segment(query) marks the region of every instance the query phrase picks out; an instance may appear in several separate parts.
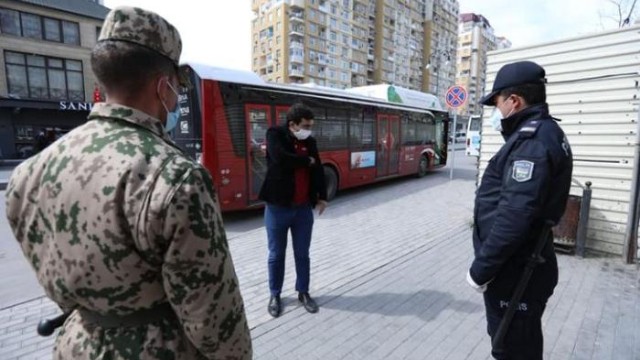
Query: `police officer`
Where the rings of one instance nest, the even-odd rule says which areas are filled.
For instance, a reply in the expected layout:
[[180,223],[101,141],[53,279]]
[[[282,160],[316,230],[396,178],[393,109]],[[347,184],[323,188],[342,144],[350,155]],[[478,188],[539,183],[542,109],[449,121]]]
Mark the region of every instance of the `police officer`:
[[[490,161],[482,178],[475,201],[473,242],[475,257],[467,275],[467,280],[472,287],[483,293],[489,334],[493,339],[516,286],[546,221],[558,222],[564,212],[570,188],[572,169],[572,153],[564,133],[550,113],[546,103],[545,70],[534,62],[524,61],[506,64],[498,72],[491,92],[480,100],[482,104],[495,107],[491,123],[503,136],[506,142]],[[515,314],[501,348],[492,350],[492,355],[497,359],[542,359],[543,343],[541,320],[546,304],[558,282],[558,268],[553,246],[553,238],[550,234],[542,253],[545,262],[536,267]]]
[[209,173],[177,148],[165,133],[177,124],[179,77],[177,68],[182,45],[178,31],[161,16],[139,8],[121,7],[112,10],[105,20],[98,42],[91,55],[92,69],[107,93],[105,103],[96,104],[85,123],[17,167],[11,177],[7,192],[7,215],[13,231],[47,295],[70,315],[57,337],[54,349],[54,359],[251,359],[252,349],[243,302],[222,223],[218,202]]

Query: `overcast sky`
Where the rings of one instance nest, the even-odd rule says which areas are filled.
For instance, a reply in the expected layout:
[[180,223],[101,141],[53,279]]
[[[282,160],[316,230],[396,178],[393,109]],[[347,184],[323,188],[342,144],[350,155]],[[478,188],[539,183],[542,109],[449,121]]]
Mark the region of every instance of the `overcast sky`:
[[[183,41],[183,50],[182,61],[195,61],[211,65],[247,70],[251,70],[251,0],[224,0],[204,1],[189,0],[169,1],[147,0],[105,0],[105,5],[111,8],[122,5],[137,6],[155,11],[173,23],[181,33]],[[460,0],[460,12],[472,12],[485,16],[493,27],[497,35],[506,36],[516,46],[525,46],[614,28],[618,25],[610,20],[602,18],[601,14],[611,14],[613,10],[608,0]]]

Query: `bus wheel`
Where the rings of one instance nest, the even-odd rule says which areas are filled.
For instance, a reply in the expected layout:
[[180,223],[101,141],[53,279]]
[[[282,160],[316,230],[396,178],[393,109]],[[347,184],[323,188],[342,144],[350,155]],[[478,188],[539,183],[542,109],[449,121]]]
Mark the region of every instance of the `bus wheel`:
[[425,176],[427,174],[429,166],[429,161],[427,155],[422,155],[420,159],[417,176],[420,178]]
[[327,193],[327,199],[328,201],[332,200],[335,196],[337,191],[338,185],[338,178],[336,172],[331,168],[327,166],[324,166],[324,174]]

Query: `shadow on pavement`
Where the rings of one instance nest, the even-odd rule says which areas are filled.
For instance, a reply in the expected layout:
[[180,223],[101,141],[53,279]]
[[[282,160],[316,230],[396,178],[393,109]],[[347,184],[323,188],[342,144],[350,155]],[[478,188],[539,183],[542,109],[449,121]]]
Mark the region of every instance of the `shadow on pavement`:
[[333,309],[342,311],[378,314],[388,316],[416,316],[425,321],[432,321],[444,310],[449,309],[470,314],[479,312],[484,310],[479,303],[462,300],[456,300],[454,296],[448,293],[435,290],[421,290],[417,292],[407,293],[377,293],[360,296],[329,296],[331,295],[318,296],[316,299],[321,308]]

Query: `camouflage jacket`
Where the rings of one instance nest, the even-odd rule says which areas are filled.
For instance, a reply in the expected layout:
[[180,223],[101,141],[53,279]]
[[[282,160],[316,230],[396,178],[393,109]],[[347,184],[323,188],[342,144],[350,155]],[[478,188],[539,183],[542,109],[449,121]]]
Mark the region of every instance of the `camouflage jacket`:
[[160,121],[132,108],[109,104],[96,104],[87,123],[75,129],[40,153],[24,162],[13,171],[6,193],[8,218],[14,234],[48,296],[66,310],[79,308],[107,315],[123,316],[168,302],[178,316],[135,327],[108,329],[87,325],[75,310],[56,338],[55,358],[66,359],[246,359],[252,358],[252,347],[242,299],[211,178],[207,171],[190,159],[167,138]]

